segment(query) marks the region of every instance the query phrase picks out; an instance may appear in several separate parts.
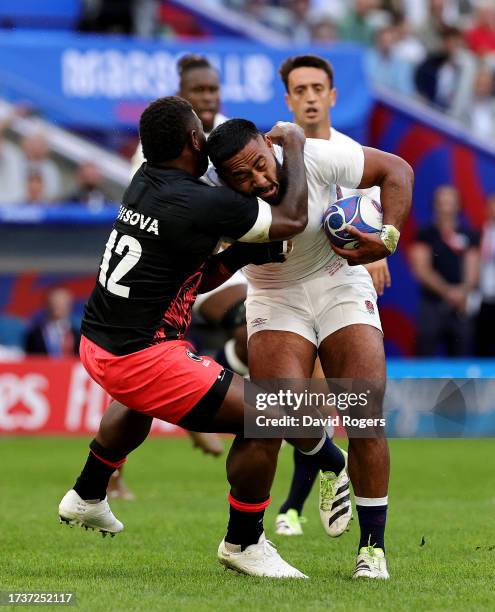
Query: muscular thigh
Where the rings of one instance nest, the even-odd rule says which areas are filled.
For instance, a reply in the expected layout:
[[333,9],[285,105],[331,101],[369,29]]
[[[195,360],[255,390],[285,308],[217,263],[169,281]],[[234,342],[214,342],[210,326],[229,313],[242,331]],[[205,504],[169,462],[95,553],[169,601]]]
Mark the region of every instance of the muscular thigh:
[[[349,392],[358,393],[367,393],[371,392],[365,405],[358,408],[351,409],[350,416],[359,418],[368,417],[381,417],[383,396],[385,389],[386,373],[385,358],[382,333],[376,328],[370,325],[359,324],[345,327],[325,338],[319,348],[319,354],[325,376],[332,379],[344,379],[341,384]],[[373,430],[373,435],[382,435],[382,429],[378,427]]]
[[380,330],[370,325],[356,324],[342,328],[325,338],[319,348],[319,355],[324,373],[327,378],[341,378],[379,380],[385,381],[386,375],[385,356],[383,342],[383,336]]
[[291,378],[295,379],[306,378],[311,378],[315,364],[316,354],[316,348],[313,343],[299,335],[288,331],[263,330],[254,334],[249,338],[248,353],[250,375],[252,379],[283,378]]

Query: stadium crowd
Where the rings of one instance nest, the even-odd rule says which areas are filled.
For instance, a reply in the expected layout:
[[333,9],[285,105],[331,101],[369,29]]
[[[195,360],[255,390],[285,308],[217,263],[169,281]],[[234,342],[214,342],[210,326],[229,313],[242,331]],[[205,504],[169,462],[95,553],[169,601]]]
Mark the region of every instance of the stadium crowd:
[[[479,137],[488,140],[495,135],[495,3],[489,0],[203,0],[197,3],[198,8],[226,7],[242,15],[243,20],[259,23],[285,37],[288,44],[307,45],[311,44],[330,45],[338,41],[359,43],[369,47],[366,61],[368,73],[373,83],[407,96],[415,96],[466,125]],[[134,33],[140,36],[169,38],[207,36],[192,16],[185,17],[172,3],[159,0],[140,0],[120,2],[113,0],[85,1],[86,9],[79,23],[79,29],[86,31]]]
[[495,135],[495,3],[489,0],[354,0],[350,2],[342,0],[292,0],[288,2],[268,0],[208,0],[215,3],[222,2],[246,13],[268,26],[286,35],[292,43],[329,45],[337,41],[357,42],[368,46],[367,63],[368,74],[373,83],[408,96],[414,95],[470,127],[476,135],[487,140]]
[[0,206],[11,206],[35,204],[72,203],[84,204],[91,210],[97,210],[110,200],[104,186],[104,179],[98,166],[93,160],[87,160],[81,163],[75,172],[68,190],[65,189],[60,170],[57,164],[51,157],[46,137],[42,130],[34,129],[24,136],[16,143],[6,137],[6,133],[16,119],[28,115],[32,109],[22,104],[13,107],[12,111],[0,118],[0,180],[2,187],[0,194]]

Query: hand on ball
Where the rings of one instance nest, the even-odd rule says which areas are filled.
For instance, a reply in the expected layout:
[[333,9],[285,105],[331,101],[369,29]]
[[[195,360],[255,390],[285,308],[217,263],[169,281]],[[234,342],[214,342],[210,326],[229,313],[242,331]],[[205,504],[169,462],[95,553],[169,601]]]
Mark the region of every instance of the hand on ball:
[[390,251],[385,246],[378,233],[364,233],[352,226],[348,225],[345,229],[351,235],[355,238],[358,244],[357,248],[353,249],[343,249],[331,244],[332,248],[338,255],[347,260],[350,266],[361,265],[374,262],[384,258],[390,255]]

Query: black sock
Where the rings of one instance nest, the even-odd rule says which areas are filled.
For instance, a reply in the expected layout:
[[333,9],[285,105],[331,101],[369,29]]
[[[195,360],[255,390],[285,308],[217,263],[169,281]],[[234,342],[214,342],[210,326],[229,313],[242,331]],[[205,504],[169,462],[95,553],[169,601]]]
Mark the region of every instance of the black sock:
[[386,518],[388,505],[372,506],[363,506],[356,504],[361,532],[359,545],[359,549],[371,545],[385,550],[384,537],[386,522]]
[[288,496],[286,500],[280,508],[280,513],[285,513],[290,509],[295,509],[300,516],[305,502],[310,493],[315,480],[319,471],[319,467],[313,457],[303,454],[294,447],[293,459],[294,457],[294,470],[291,484]]
[[125,457],[120,454],[106,449],[95,440],[90,443],[90,451],[88,458],[84,467],[73,488],[83,500],[103,500],[106,496],[106,491],[109,480],[114,471],[124,463]]
[[240,545],[242,551],[250,545],[258,543],[260,537],[264,531],[263,522],[265,509],[271,500],[269,498],[257,504],[240,502],[229,495],[230,509],[229,521],[225,541],[231,544]]
[[324,472],[330,471],[338,475],[345,468],[345,457],[341,449],[334,444],[331,438],[325,433],[325,438],[315,447],[319,450],[302,453],[308,457],[311,457],[315,462],[320,470]]

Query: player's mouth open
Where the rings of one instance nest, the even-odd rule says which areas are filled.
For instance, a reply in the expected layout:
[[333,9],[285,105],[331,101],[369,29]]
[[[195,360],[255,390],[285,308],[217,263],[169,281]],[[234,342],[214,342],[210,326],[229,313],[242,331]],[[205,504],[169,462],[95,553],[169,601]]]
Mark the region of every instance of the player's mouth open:
[[276,196],[276,195],[278,191],[278,185],[273,185],[271,188],[259,193],[259,197],[267,199]]
[[305,111],[305,115],[309,118],[313,118],[318,115],[318,109],[311,107],[312,108],[307,108]]

